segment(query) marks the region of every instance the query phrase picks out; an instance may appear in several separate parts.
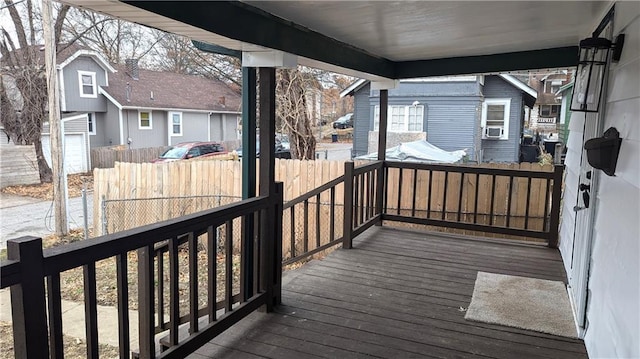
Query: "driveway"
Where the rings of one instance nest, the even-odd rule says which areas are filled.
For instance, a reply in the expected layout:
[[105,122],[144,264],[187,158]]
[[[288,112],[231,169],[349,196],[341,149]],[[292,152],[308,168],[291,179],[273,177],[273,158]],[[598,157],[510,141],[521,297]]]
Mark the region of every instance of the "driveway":
[[[8,194],[0,193],[0,248],[6,248],[6,240],[28,235],[40,237],[43,237],[54,233],[53,202]],[[70,198],[68,202],[69,224],[69,228],[83,228],[84,224],[84,218],[82,200],[81,196],[76,198]],[[92,225],[92,202],[93,196],[89,193],[87,200],[87,216],[89,227]]]
[[338,142],[339,143],[318,143],[316,147],[316,152],[317,158],[321,159],[334,160],[342,160],[347,161],[351,160],[351,154],[353,146],[351,142],[346,142],[342,143]]

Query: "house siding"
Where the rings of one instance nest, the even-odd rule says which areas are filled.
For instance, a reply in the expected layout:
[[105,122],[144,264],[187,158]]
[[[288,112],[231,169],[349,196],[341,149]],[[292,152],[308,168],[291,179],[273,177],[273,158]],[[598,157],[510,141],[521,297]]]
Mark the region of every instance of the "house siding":
[[238,115],[232,114],[223,114],[224,134],[224,141],[228,141],[237,140],[238,138],[237,126],[238,122]]
[[106,99],[102,95],[97,95],[97,98],[86,98],[80,97],[79,81],[78,76],[78,71],[88,71],[96,73],[96,93],[100,86],[106,86],[106,74],[104,69],[97,64],[91,57],[80,56],[63,68],[64,94],[65,111],[92,112],[104,112],[107,108]]
[[519,148],[520,134],[522,130],[522,126],[521,122],[524,116],[522,92],[502,79],[496,76],[486,76],[483,88],[483,92],[485,99],[498,98],[511,98],[510,106],[508,140],[482,140],[483,162],[517,162],[519,155]]
[[[208,140],[207,134],[208,126],[208,113],[182,112],[182,136],[170,136],[171,146],[181,142],[204,141]],[[169,126],[168,121],[166,126]]]
[[222,114],[216,113],[210,115],[210,122],[209,135],[210,141],[223,141]]
[[427,134],[427,141],[436,146],[448,151],[466,149],[469,160],[475,160],[478,148],[475,139],[479,129],[479,123],[478,108],[481,104],[479,99],[467,97],[459,100],[429,101],[426,111],[427,120],[425,126],[425,130]]
[[[107,113],[96,113],[96,136],[90,136],[91,140],[91,148],[106,146],[113,146],[127,143],[126,142],[126,137],[124,143],[120,143],[120,109],[114,104],[108,101],[107,106]],[[123,114],[123,125],[126,125],[124,112]]]
[[[589,282],[589,299],[587,309],[588,326],[585,337],[585,342],[590,358],[614,357],[625,358],[640,358],[640,269],[639,260],[640,246],[638,221],[640,214],[640,116],[640,2],[618,2],[615,9],[614,34],[625,33],[626,38],[621,60],[610,67],[607,101],[603,128],[616,127],[623,139],[614,178],[601,173],[598,187],[593,246]],[[582,143],[572,142],[575,116],[571,120],[570,145],[575,148]]]
[[370,110],[371,106],[369,96],[370,98],[370,83],[368,83],[354,94],[354,122],[353,145],[353,155],[356,156],[366,155],[368,152],[368,134],[370,130],[373,130],[373,112]]
[[[444,82],[430,81],[426,82],[416,81],[414,82],[403,82],[395,89],[389,90],[389,105],[411,105],[415,100],[424,106],[423,129],[429,142],[446,150],[452,150],[467,149],[470,159],[474,159],[479,144],[477,140],[479,119],[478,114],[478,106],[480,106],[480,86],[478,81],[460,81]],[[369,84],[355,93],[354,106],[355,127],[354,132],[354,151],[356,156],[367,153],[367,146],[368,132],[373,129],[375,106],[379,104],[379,90],[370,91]],[[365,117],[369,123],[363,125]]]
[[138,109],[128,109],[123,111],[123,117],[125,144],[129,138],[131,139],[130,148],[138,148],[155,147],[167,145],[167,111],[152,111],[152,129],[139,129],[138,118]]

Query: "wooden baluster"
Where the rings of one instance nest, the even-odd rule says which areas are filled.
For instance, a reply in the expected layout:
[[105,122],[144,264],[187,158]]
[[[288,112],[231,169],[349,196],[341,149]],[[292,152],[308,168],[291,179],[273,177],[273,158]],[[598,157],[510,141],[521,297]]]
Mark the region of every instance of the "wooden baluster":
[[121,359],[125,359],[130,357],[130,339],[129,316],[128,270],[128,262],[127,253],[123,253],[115,257],[116,265],[117,289],[118,322],[119,342],[119,354]]
[[188,235],[189,257],[189,305],[190,333],[192,334],[199,331],[198,324],[198,271],[197,260],[198,240],[192,231]]
[[64,358],[64,351],[62,321],[61,291],[60,282],[60,276],[59,272],[47,277],[48,308],[49,316],[49,326],[50,336],[49,340],[50,344],[52,358]]
[[96,282],[96,273],[95,262],[87,265],[83,266],[84,290],[85,320],[87,357],[97,359],[99,356],[98,329],[97,316],[97,305]]

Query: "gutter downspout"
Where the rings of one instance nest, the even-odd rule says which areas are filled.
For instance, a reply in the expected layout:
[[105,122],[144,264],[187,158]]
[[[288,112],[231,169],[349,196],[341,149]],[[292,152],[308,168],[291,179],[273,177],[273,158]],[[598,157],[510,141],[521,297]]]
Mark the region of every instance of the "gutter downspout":
[[213,113],[213,111],[212,111],[208,113],[207,120],[207,141],[211,142],[211,116]]

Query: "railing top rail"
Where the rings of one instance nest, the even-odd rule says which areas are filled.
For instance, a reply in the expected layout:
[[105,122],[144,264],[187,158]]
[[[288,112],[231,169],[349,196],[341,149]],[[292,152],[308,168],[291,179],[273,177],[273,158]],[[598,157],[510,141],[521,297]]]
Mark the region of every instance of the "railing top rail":
[[385,161],[385,166],[389,168],[412,169],[446,172],[466,173],[491,175],[508,176],[553,179],[554,171],[534,171],[517,169],[501,168],[492,168],[443,164],[430,164],[406,162]]
[[377,169],[385,167],[384,166],[385,161],[375,161],[375,162],[368,164],[359,166],[354,168],[354,175],[358,175],[364,173]]
[[44,257],[45,276],[58,273],[144,247],[170,238],[179,236],[189,232],[198,231],[211,226],[217,226],[242,215],[254,212],[268,206],[270,202],[269,197],[256,197],[239,202],[192,214],[116,233],[94,238],[88,241],[75,242],[70,244],[45,250]]
[[283,207],[285,210],[295,205],[313,197],[343,182],[344,180],[344,175],[342,175],[330,181],[315,189],[301,195],[285,203]]
[[227,195],[215,194],[210,195],[202,195],[182,196],[160,197],[151,197],[137,198],[115,199],[105,199],[104,202],[130,202],[143,201],[156,200],[154,201],[163,200],[167,200],[184,199],[189,200],[193,199],[216,198],[242,198],[239,196]]
[[0,264],[0,274],[1,276],[0,289],[4,288],[20,283],[21,277],[21,266],[19,261],[9,260],[3,260]]

